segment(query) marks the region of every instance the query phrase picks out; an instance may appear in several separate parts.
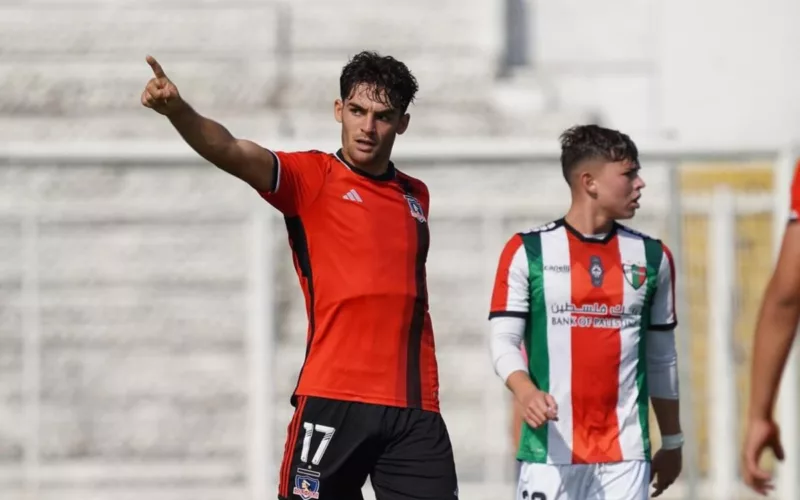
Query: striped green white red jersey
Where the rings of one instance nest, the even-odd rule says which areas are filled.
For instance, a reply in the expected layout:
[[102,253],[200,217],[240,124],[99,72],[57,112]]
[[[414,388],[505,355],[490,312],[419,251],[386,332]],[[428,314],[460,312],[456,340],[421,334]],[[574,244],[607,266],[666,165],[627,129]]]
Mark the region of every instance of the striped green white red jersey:
[[602,239],[584,237],[562,219],[536,229],[514,235],[506,244],[500,258],[492,296],[490,317],[511,316],[526,319],[524,346],[528,354],[529,375],[538,388],[552,395],[558,404],[558,418],[534,429],[524,423],[517,456],[520,460],[537,463],[564,464],[601,463],[650,459],[646,349],[648,331],[674,329],[677,323],[674,301],[674,265],[670,250],[660,241],[618,224]]

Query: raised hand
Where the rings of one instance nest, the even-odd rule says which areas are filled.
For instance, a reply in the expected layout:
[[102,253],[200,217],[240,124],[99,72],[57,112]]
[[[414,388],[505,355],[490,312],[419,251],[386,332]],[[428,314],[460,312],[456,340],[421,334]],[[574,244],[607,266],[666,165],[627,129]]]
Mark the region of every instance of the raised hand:
[[183,103],[177,88],[166,75],[163,69],[154,57],[147,55],[146,60],[154,73],[154,77],[149,80],[142,94],[141,101],[143,106],[154,110],[163,115],[168,115],[178,110],[182,107]]

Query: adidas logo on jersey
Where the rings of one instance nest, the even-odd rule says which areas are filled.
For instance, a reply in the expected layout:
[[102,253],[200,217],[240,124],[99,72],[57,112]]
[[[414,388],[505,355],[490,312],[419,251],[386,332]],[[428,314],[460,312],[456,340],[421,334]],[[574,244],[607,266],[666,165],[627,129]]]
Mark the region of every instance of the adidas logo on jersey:
[[359,203],[363,203],[363,200],[355,189],[351,189],[350,191],[345,194],[342,198],[348,200],[353,201]]

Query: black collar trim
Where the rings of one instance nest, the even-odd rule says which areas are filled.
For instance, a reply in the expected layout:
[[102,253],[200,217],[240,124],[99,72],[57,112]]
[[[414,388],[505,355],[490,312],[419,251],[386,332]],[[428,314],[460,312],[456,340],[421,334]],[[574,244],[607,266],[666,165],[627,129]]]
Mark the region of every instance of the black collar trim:
[[335,153],[335,157],[352,171],[364,177],[378,181],[384,181],[393,180],[396,175],[396,170],[393,163],[390,160],[387,171],[377,176],[364,171],[349,163],[344,157],[342,149],[340,149]]
[[594,244],[607,244],[616,235],[619,225],[615,222],[614,222],[610,231],[601,239],[588,237],[584,235],[572,226],[563,218],[558,221],[558,222],[563,225],[566,229],[582,242]]

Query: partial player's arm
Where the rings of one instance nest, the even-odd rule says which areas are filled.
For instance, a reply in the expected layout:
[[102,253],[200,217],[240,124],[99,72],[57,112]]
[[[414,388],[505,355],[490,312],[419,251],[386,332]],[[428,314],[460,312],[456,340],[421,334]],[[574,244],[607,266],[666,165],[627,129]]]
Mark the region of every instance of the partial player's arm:
[[147,84],[141,99],[143,105],[167,117],[185,141],[202,157],[219,168],[245,181],[258,191],[263,192],[270,191],[275,183],[276,169],[276,158],[271,152],[250,141],[236,138],[222,125],[197,113],[180,95],[176,86],[171,82],[158,62],[149,55],[146,60],[153,70],[154,76]]
[[[746,436],[742,449],[742,473],[744,482],[757,492],[765,495],[772,487],[771,474],[759,466],[759,459],[768,447],[780,461],[785,457],[777,424],[774,419],[773,412],[783,371],[795,337],[800,313],[800,226],[797,222],[797,213],[800,197],[793,194],[792,218],[783,238],[777,262],[763,298],[754,336],[753,357],[750,380],[751,385]],[[796,176],[794,188],[798,188],[798,180]]]
[[[524,421],[523,414],[523,409],[516,398],[512,398],[511,403],[512,406],[511,411],[511,435],[513,450],[518,450],[520,441],[522,425]],[[524,347],[522,347],[523,359],[527,365],[527,359]]]
[[662,438],[662,449],[680,449],[683,444],[682,430],[680,420],[679,383],[677,361],[677,353],[675,343],[675,334],[673,330],[667,331],[652,330],[648,332],[647,352],[648,386],[654,411]]
[[682,469],[682,454],[683,438],[680,420],[679,385],[677,355],[674,330],[677,325],[677,316],[675,308],[675,270],[673,258],[668,248],[662,244],[662,257],[658,273],[656,287],[650,312],[651,324],[647,333],[646,354],[648,377],[648,387],[653,408],[660,431],[662,444],[652,461],[652,473],[655,478],[655,490],[652,496],[657,497],[676,480]]
[[556,418],[557,406],[553,397],[539,390],[530,378],[527,365],[520,347],[523,339],[529,308],[529,291],[527,255],[520,236],[516,235],[508,241],[500,257],[492,296],[490,316],[491,326],[491,355],[495,371],[513,393],[516,400],[521,405],[525,421],[533,427],[538,427],[548,420]]
[[675,309],[675,274],[673,258],[668,248],[662,244],[662,257],[658,271],[656,287],[650,312],[651,322],[647,333],[646,350],[648,377],[648,387],[662,436],[675,436],[681,433],[679,417],[679,387],[677,353],[675,341],[675,329],[677,325],[677,317]]
[[771,474],[760,467],[759,461],[764,451],[769,448],[778,460],[783,460],[784,456],[778,425],[774,420],[773,411],[782,374],[795,337],[800,313],[800,226],[797,221],[800,214],[800,162],[797,162],[791,188],[789,224],[785,230],[776,264],[764,295],[756,326],[754,340],[750,396],[746,436],[742,449],[742,474],[744,482],[757,492],[764,494],[773,487],[771,483]]
[[794,339],[800,313],[800,226],[795,222],[787,227],[782,243],[777,263],[763,298],[755,332],[751,378],[750,405],[749,417],[757,419],[772,419],[773,410],[781,377]]

